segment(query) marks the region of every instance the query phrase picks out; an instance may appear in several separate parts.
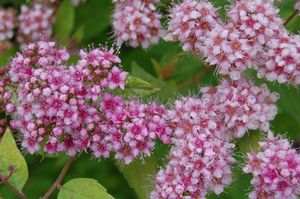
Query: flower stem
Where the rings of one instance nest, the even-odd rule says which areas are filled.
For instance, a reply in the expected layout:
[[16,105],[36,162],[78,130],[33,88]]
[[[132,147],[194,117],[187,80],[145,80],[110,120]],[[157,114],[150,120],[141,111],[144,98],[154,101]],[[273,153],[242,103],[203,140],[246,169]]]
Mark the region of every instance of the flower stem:
[[63,168],[55,181],[49,189],[40,199],[48,199],[53,192],[58,188],[60,188],[61,184],[61,182],[69,169],[74,160],[74,157],[70,157],[66,163],[65,164]]
[[20,190],[16,189],[14,186],[9,183],[8,178],[1,176],[0,177],[1,182],[7,186],[8,188],[14,192],[15,192],[16,195],[21,199],[26,199],[26,197],[24,193]]
[[299,12],[299,10],[295,10],[286,20],[284,24],[285,27]]

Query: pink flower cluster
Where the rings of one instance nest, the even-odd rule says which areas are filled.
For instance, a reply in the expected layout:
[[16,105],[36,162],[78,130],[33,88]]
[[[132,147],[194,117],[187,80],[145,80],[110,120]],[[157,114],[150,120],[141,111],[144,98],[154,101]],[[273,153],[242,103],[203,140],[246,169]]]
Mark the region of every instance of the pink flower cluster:
[[208,192],[212,192],[219,194],[224,191],[222,190],[231,183],[231,171],[230,167],[235,161],[231,155],[231,150],[235,144],[230,144],[226,138],[223,131],[225,130],[222,124],[218,122],[218,115],[210,109],[211,104],[203,100],[191,97],[187,97],[180,100],[175,101],[175,108],[167,113],[167,117],[174,130],[174,135],[172,139],[172,147],[169,156],[170,160],[165,169],[161,169],[156,176],[156,181],[155,190],[151,194],[151,199],[172,198],[184,198],[184,196],[191,198],[204,198]]
[[180,41],[181,44],[184,51],[192,51],[198,54],[201,54],[204,40],[206,39],[206,34],[210,31],[215,27],[221,25],[222,23],[217,13],[217,9],[214,8],[212,4],[206,1],[184,0],[183,2],[173,7],[170,12],[168,26],[168,33],[164,39],[174,41]]
[[261,150],[257,153],[249,153],[247,163],[243,169],[244,173],[250,173],[254,176],[250,183],[253,185],[254,189],[249,195],[249,199],[256,199],[260,198],[269,199],[279,199],[283,198],[296,199],[299,194],[300,196],[300,154],[296,150],[292,148],[288,140],[279,137],[275,137],[270,134],[266,140],[260,143]]
[[230,133],[232,134],[231,137],[242,137],[249,130],[255,130],[260,129],[266,132],[271,128],[269,122],[275,118],[277,111],[276,103],[279,98],[278,93],[272,92],[268,89],[266,85],[255,86],[254,83],[243,78],[238,81],[231,81],[223,80],[218,86],[214,87],[205,87],[201,89],[202,98],[208,102],[213,103],[214,111],[218,113],[218,115],[222,115],[224,124],[226,128],[231,129]]
[[258,58],[261,49],[259,45],[255,42],[244,37],[244,34],[241,34],[236,28],[235,24],[227,24],[227,25],[216,27],[212,31],[208,32],[204,41],[203,52],[206,57],[205,61],[211,65],[216,65],[218,73],[222,75],[229,75],[232,80],[236,80],[240,79],[243,74],[241,73],[248,68],[250,68],[255,65],[255,62]]
[[146,1],[136,0],[128,0],[124,1],[117,1],[115,10],[113,14],[113,25],[114,35],[116,39],[117,44],[120,45],[124,42],[133,47],[141,46],[144,48],[148,48],[152,44],[156,44],[159,40],[163,33],[160,20],[162,16],[157,12],[153,3],[157,1],[144,0]]
[[13,121],[13,126],[19,129],[23,135],[23,141],[22,145],[31,153],[38,151],[42,145],[47,153],[54,153],[64,151],[73,156],[77,152],[88,148],[89,142],[89,133],[87,126],[100,122],[99,108],[96,102],[102,95],[103,90],[109,88],[124,87],[126,74],[115,65],[120,63],[120,59],[110,51],[102,49],[95,49],[90,52],[86,52],[82,50],[80,54],[81,58],[77,63],[69,67],[66,64],[70,57],[68,53],[65,49],[57,49],[54,42],[39,42],[37,43],[28,45],[22,52],[17,54],[10,64],[10,72],[11,80],[18,84],[18,100],[16,105],[17,109]]
[[277,37],[270,40],[267,45],[268,47],[267,56],[268,58],[264,67],[259,68],[258,73],[258,78],[266,77],[267,80],[272,81],[276,81],[279,83],[289,83],[300,84],[300,36],[293,36],[286,33],[280,35]]
[[18,31],[17,40],[21,45],[25,46],[26,43],[37,41],[44,37],[48,37],[51,36],[52,32],[52,28],[55,20],[54,11],[55,10],[50,7],[42,4],[33,4],[33,6],[31,7],[24,5],[21,6],[21,12],[19,16],[19,27]]
[[116,158],[122,160],[125,164],[129,164],[134,158],[141,154],[146,156],[150,156],[151,150],[155,145],[155,141],[159,138],[165,143],[169,143],[172,131],[162,116],[165,114],[165,108],[154,103],[148,104],[143,104],[137,100],[125,101],[120,96],[113,96],[108,93],[104,93],[100,108],[102,109],[104,118],[98,126],[93,128],[94,130],[94,134],[91,139],[91,148],[96,158],[98,156],[109,157],[110,151],[114,151],[116,154]]
[[155,199],[168,198],[182,198],[185,196],[191,198],[206,198],[206,193],[213,192],[218,195],[223,192],[224,188],[231,183],[231,171],[230,167],[235,161],[230,152],[235,145],[230,143],[233,137],[242,137],[248,129],[256,129],[260,128],[265,131],[269,131],[269,121],[273,119],[277,111],[275,103],[278,99],[278,95],[269,91],[265,85],[258,87],[251,82],[244,79],[237,81],[231,81],[223,80],[219,86],[213,87],[208,87],[201,89],[202,94],[202,98],[188,97],[175,101],[175,108],[168,111],[165,117],[174,132],[171,142],[172,146],[169,156],[170,160],[165,169],[161,169],[156,176],[156,182],[155,189],[151,194],[151,198]]
[[218,73],[222,75],[229,75],[232,80],[237,80],[241,78],[246,69],[251,68],[258,71],[257,76],[260,78],[265,77],[270,81],[276,81],[279,83],[287,83],[300,84],[300,49],[299,45],[300,41],[300,36],[294,36],[285,29],[283,21],[278,16],[279,10],[274,7],[274,1],[268,0],[255,0],[251,1],[245,0],[238,1],[231,6],[227,13],[229,20],[226,25],[219,19],[216,8],[210,3],[204,0],[185,0],[181,3],[174,6],[171,10],[170,19],[168,25],[168,31],[167,40],[177,40],[181,42],[184,51],[192,51],[197,55],[204,56],[206,61],[209,65],[216,66]]
[[240,34],[244,35],[248,40],[253,40],[259,44],[263,45],[267,43],[271,39],[277,36],[284,29],[283,25],[283,21],[278,17],[279,10],[275,8],[273,4],[275,2],[272,0],[257,0],[249,1],[243,0],[233,4],[228,13],[228,15],[234,25],[240,32]]
[[0,43],[6,40],[8,40],[12,38],[13,36],[13,30],[16,26],[16,18],[15,13],[13,10],[9,9],[1,9],[0,7]]
[[158,138],[165,144],[170,142],[172,130],[162,116],[166,112],[165,108],[154,103],[144,104],[137,100],[126,101],[122,97],[110,95],[109,91],[119,88],[124,89],[127,74],[118,66],[121,61],[114,53],[103,48],[94,49],[88,52],[83,50],[80,51],[80,59],[73,65],[67,66],[70,57],[66,49],[57,49],[54,42],[41,42],[30,44],[20,53],[16,55],[10,64],[10,80],[18,86],[17,101],[12,126],[20,131],[23,137],[22,146],[32,154],[41,150],[49,154],[61,152],[65,152],[72,157],[82,151],[91,150],[95,157],[108,157],[112,151],[116,153],[116,159],[122,160],[127,164],[140,155],[149,156]]

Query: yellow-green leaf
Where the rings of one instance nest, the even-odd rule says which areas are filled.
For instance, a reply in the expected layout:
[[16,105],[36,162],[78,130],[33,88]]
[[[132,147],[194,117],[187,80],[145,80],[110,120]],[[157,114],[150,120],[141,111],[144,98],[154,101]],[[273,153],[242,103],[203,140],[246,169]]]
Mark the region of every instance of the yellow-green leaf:
[[240,139],[238,140],[238,144],[237,144],[239,148],[240,152],[244,153],[248,153],[252,151],[257,152],[260,150],[259,141],[261,141],[264,136],[265,135],[258,131],[250,131],[246,134]]
[[7,130],[4,135],[0,144],[0,174],[3,175],[7,175],[10,173],[8,169],[9,166],[12,165],[14,166],[14,171],[12,175],[9,179],[9,183],[19,190],[21,190],[24,186],[28,178],[28,170],[26,162],[24,158],[20,152],[16,144],[11,132]]
[[106,189],[100,184],[96,180],[88,178],[78,178],[71,180],[64,184],[61,188],[58,195],[58,199],[113,199],[113,197],[109,194],[108,194]]
[[144,97],[149,96],[161,90],[161,88],[159,88],[139,78],[131,76],[128,76],[124,93],[126,97],[133,96],[139,96]]

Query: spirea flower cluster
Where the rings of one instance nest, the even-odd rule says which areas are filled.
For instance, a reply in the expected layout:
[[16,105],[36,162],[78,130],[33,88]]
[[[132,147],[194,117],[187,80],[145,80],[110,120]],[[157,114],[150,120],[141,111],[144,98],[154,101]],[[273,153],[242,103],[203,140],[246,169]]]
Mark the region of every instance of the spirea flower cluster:
[[202,98],[207,101],[213,103],[213,109],[218,115],[222,115],[224,124],[229,129],[232,134],[231,137],[242,137],[249,130],[255,130],[260,129],[266,132],[271,128],[269,122],[273,120],[277,114],[277,110],[276,103],[279,98],[279,93],[271,92],[264,83],[264,85],[257,86],[252,82],[243,78],[237,81],[233,81],[223,80],[218,86],[214,87],[205,87],[201,89]]
[[124,87],[124,82],[127,74],[114,65],[119,63],[121,59],[109,52],[98,49],[95,49],[90,52],[80,51],[81,59],[74,65],[67,67],[66,64],[70,57],[68,53],[65,49],[57,49],[54,42],[39,42],[36,44],[30,44],[26,48],[13,59],[10,65],[10,74],[12,82],[19,83],[17,111],[13,122],[15,127],[21,130],[23,135],[23,146],[31,153],[38,151],[45,141],[45,151],[49,153],[64,151],[73,156],[77,151],[88,147],[88,132],[86,128],[89,124],[98,123],[100,119],[95,101],[101,96],[103,89],[109,88]]
[[231,81],[223,80],[218,87],[206,87],[201,89],[202,94],[201,98],[191,97],[185,97],[174,102],[175,107],[167,112],[165,117],[174,132],[171,142],[172,146],[169,156],[170,160],[165,169],[161,169],[156,176],[156,182],[155,189],[151,194],[151,198],[155,199],[168,198],[184,198],[184,196],[192,198],[206,198],[207,193],[212,192],[216,194],[222,193],[225,187],[232,182],[230,166],[235,162],[231,152],[235,145],[231,143],[232,138],[243,136],[247,130],[261,129],[265,131],[269,130],[269,121],[273,120],[277,112],[275,103],[278,99],[278,94],[270,92],[265,85],[259,86],[255,86],[252,82],[245,79],[237,81]]
[[139,155],[150,155],[157,139],[161,139],[163,143],[169,143],[172,131],[162,116],[166,111],[164,107],[154,103],[144,104],[137,100],[126,100],[119,96],[113,96],[110,91],[119,88],[124,90],[127,73],[119,67],[121,61],[118,56],[114,55],[112,50],[108,50],[104,48],[97,48],[90,51],[81,50],[78,62],[70,66],[66,65],[71,55],[64,49],[57,49],[55,42],[40,42],[29,45],[14,57],[10,64],[10,79],[18,88],[17,101],[14,105],[16,108],[12,122],[12,127],[18,129],[22,135],[22,145],[28,152],[33,153],[43,151],[49,154],[64,152],[71,156],[83,151],[91,150],[95,157],[108,157],[111,152],[115,152],[117,158],[128,164]]
[[162,16],[157,12],[154,3],[157,1],[151,1],[147,0],[143,1],[139,0],[127,0],[125,1],[116,1],[115,6],[115,10],[113,14],[113,25],[114,35],[116,39],[117,44],[120,45],[124,42],[133,47],[137,47],[140,46],[144,48],[148,48],[152,44],[156,44],[159,40],[163,33],[160,20]]
[[31,6],[22,5],[20,14],[18,18],[19,18],[19,27],[18,31],[17,40],[20,44],[26,44],[30,42],[41,40],[44,37],[50,37],[52,33],[52,28],[55,20],[54,13],[54,9],[48,6],[41,4],[34,4],[31,8]]
[[265,0],[255,0],[251,1],[245,0],[237,1],[233,3],[227,13],[228,17],[228,21],[226,25],[218,18],[217,9],[210,3],[204,0],[184,0],[183,2],[173,6],[170,12],[169,18],[167,39],[180,41],[185,51],[191,51],[197,55],[204,56],[206,63],[212,66],[216,66],[217,72],[222,75],[229,75],[232,80],[238,80],[243,76],[243,72],[247,69],[254,69],[258,71],[257,75],[259,78],[266,77],[267,80],[281,83],[300,84],[299,72],[300,58],[300,49],[299,47],[300,37],[293,35],[286,30],[283,22],[278,15],[279,10],[273,5],[275,1]]
[[265,199],[279,199],[283,198],[296,199],[299,194],[300,196],[300,154],[296,150],[292,148],[288,140],[280,137],[276,137],[269,135],[267,139],[259,144],[261,149],[257,154],[253,152],[248,154],[248,158],[247,163],[243,169],[244,173],[250,173],[254,176],[250,183],[253,185],[253,191],[249,194],[249,198],[252,199],[264,198]]
[[13,36],[13,30],[16,26],[16,18],[15,13],[13,10],[9,9],[1,9],[0,7],[0,43],[6,40],[8,40],[12,38]]
[[108,157],[111,151],[116,152],[116,158],[123,160],[127,164],[140,154],[150,156],[151,150],[154,147],[156,139],[159,138],[165,143],[169,143],[171,134],[172,132],[166,121],[162,117],[166,112],[165,108],[154,103],[148,104],[143,104],[139,101],[135,100],[125,101],[119,96],[113,96],[108,93],[104,93],[100,108],[102,109],[104,118],[98,125],[93,128],[95,132],[91,140],[91,148],[96,158],[98,156]]
[[265,77],[270,81],[276,81],[279,83],[289,83],[300,84],[300,36],[292,36],[287,33],[279,36],[270,40],[267,45],[268,45],[267,57],[268,57],[267,61],[264,67],[259,68],[258,73],[258,78]]
[[161,169],[156,176],[156,181],[155,190],[151,194],[151,198],[155,199],[168,198],[184,198],[184,196],[191,198],[204,198],[208,192],[212,192],[219,194],[224,191],[222,190],[231,183],[231,171],[230,167],[235,161],[231,154],[231,150],[235,145],[229,143],[223,131],[225,130],[222,124],[218,122],[218,115],[209,108],[211,104],[207,101],[191,97],[185,97],[175,102],[175,108],[167,113],[168,120],[174,128],[174,135],[172,139],[172,147],[169,156],[170,160],[165,169]]
[[[58,0],[46,0],[48,1],[40,0],[36,0],[27,5],[22,5],[19,10],[19,12],[10,8],[6,9],[0,8],[0,52],[3,52],[12,47],[10,40],[14,39],[15,30],[13,29],[17,29],[15,38],[17,43],[24,47],[31,42],[34,42],[42,40],[49,39],[52,35],[55,19],[56,5],[59,5],[60,1]],[[72,2],[75,7],[86,0],[73,0]]]
[[198,54],[201,54],[204,40],[206,39],[206,34],[213,29],[213,27],[223,25],[217,13],[217,9],[214,8],[212,4],[206,1],[184,0],[183,2],[171,8],[168,25],[168,33],[165,39],[173,41],[179,40],[182,45],[183,51],[193,51]]

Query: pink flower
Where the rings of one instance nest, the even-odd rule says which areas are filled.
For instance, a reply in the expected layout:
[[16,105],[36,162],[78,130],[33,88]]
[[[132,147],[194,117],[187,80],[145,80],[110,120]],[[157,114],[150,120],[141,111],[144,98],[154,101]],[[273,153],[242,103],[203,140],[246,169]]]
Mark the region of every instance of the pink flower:
[[15,111],[15,106],[13,104],[9,103],[6,105],[6,111],[7,113],[11,113]]
[[108,87],[111,89],[115,89],[116,87],[120,87],[122,89],[126,88],[125,87],[125,82],[127,75],[127,73],[123,71],[122,71],[117,67],[113,67],[108,76],[108,80],[109,82]]

